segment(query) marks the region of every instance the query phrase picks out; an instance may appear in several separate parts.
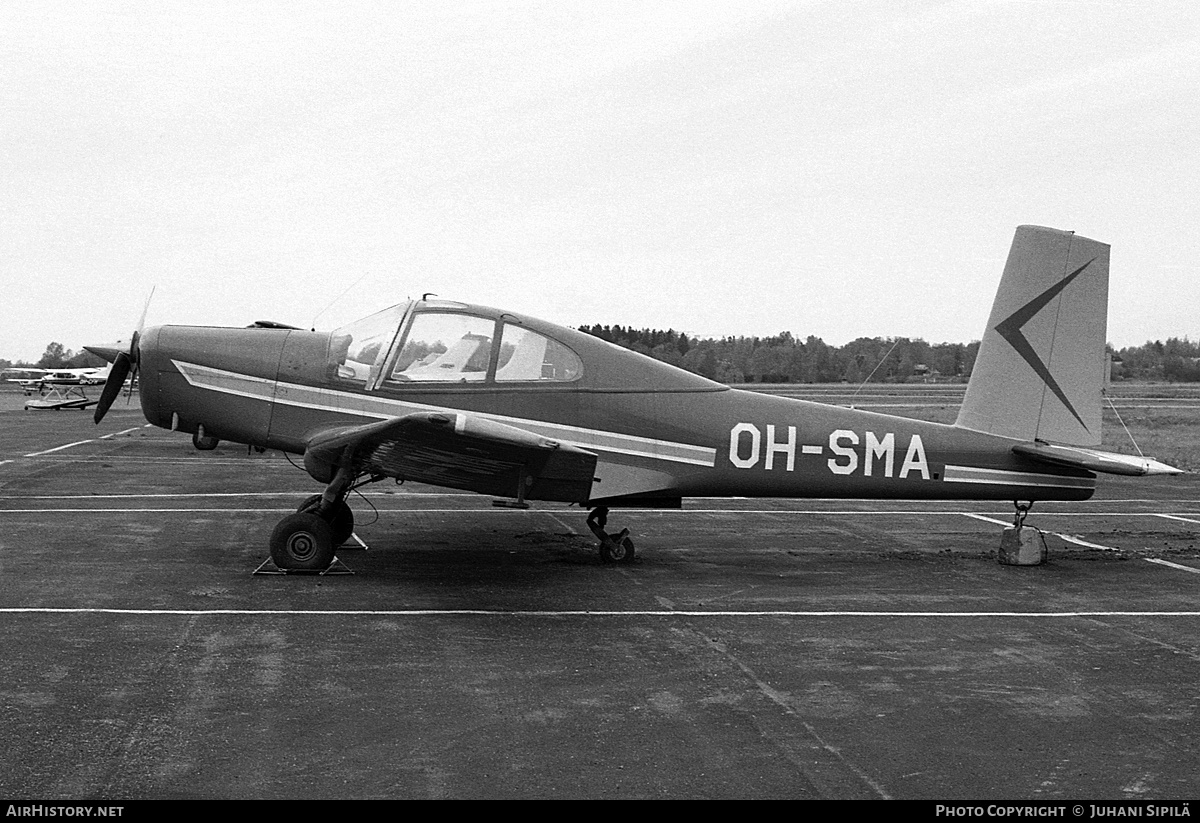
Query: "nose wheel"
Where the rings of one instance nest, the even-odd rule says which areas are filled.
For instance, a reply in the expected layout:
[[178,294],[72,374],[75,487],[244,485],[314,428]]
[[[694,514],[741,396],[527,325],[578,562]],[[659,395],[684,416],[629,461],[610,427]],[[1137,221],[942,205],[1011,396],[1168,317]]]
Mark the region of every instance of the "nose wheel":
[[629,537],[629,529],[623,529],[615,535],[608,534],[605,529],[607,522],[608,511],[607,507],[597,507],[588,515],[587,524],[599,541],[599,552],[602,560],[607,563],[633,563],[635,559],[635,549],[633,541]]

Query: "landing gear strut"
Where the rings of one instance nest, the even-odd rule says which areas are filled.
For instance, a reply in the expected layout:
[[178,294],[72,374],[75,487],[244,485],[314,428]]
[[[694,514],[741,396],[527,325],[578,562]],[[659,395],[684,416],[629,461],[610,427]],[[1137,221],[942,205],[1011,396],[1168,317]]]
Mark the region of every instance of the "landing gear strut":
[[587,525],[600,542],[599,550],[602,560],[607,563],[633,563],[635,558],[635,548],[633,542],[628,536],[629,530],[623,529],[615,535],[610,535],[604,530],[607,523],[608,508],[602,506],[594,509],[587,518]]
[[300,505],[296,513],[286,517],[274,528],[270,541],[271,558],[280,569],[287,571],[324,571],[334,562],[336,549],[351,537],[354,526],[353,512],[345,501],[353,485],[354,476],[348,468],[339,469],[333,480],[323,493],[309,497]]
[[298,507],[297,512],[302,513],[306,512],[316,514],[328,523],[332,531],[333,540],[335,547],[340,546],[348,540],[353,532],[354,526],[354,517],[353,512],[344,498],[334,502],[323,514],[320,510],[324,498],[323,494],[317,494],[308,498]]

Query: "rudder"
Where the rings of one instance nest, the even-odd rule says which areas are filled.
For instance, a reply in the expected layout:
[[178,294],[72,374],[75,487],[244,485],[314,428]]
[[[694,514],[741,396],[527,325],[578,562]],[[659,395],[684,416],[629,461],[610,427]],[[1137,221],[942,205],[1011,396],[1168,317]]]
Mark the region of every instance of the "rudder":
[[1109,264],[1109,246],[1068,232],[1036,226],[1018,226],[956,425],[1025,441],[1039,440],[1081,446],[1100,445],[1104,378]]

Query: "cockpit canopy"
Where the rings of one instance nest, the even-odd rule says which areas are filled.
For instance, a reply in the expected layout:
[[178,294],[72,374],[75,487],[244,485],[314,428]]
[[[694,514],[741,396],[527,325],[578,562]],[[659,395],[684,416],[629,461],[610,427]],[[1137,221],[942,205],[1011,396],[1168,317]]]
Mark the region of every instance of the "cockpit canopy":
[[353,389],[388,390],[451,388],[461,386],[662,392],[726,390],[723,385],[584,333],[526,316],[483,306],[439,300],[421,300],[402,303],[335,330],[329,336],[327,376]]
[[388,384],[427,383],[570,383],[579,380],[583,371],[582,359],[566,344],[524,326],[509,315],[490,316],[477,308],[451,303],[402,303],[338,329],[331,334],[329,353],[330,371],[340,379],[370,388]]

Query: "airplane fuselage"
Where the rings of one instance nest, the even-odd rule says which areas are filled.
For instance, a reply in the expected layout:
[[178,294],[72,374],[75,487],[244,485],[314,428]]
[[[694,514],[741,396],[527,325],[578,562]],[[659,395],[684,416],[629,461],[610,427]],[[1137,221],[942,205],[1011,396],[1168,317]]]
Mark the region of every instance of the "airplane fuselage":
[[578,351],[585,365],[584,378],[575,382],[503,385],[496,382],[397,383],[382,381],[360,385],[339,378],[329,364],[330,334],[287,329],[227,329],[167,326],[148,329],[141,341],[141,403],[147,419],[156,425],[228,440],[302,455],[312,433],[336,426],[353,426],[423,412],[463,413],[509,425],[596,453],[598,461],[589,499],[568,502],[621,505],[712,496],[926,499],[1082,500],[1094,494],[1094,475],[1082,470],[1036,463],[1012,452],[1013,440],[964,428],[734,389],[700,378],[576,332],[522,318]]

